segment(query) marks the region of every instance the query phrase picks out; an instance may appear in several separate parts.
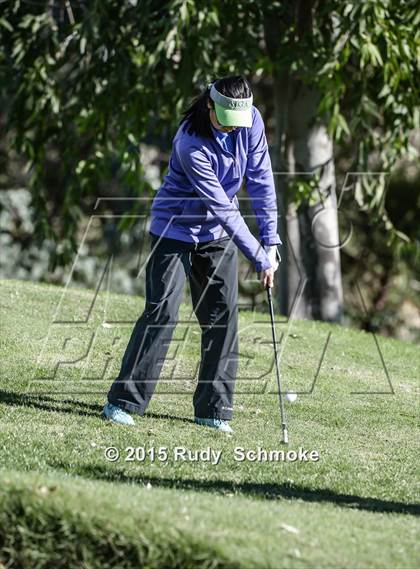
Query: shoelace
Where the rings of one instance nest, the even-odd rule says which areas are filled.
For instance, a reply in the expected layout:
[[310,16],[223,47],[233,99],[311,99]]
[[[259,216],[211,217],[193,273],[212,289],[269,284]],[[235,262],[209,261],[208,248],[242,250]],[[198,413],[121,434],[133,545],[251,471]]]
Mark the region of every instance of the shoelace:
[[117,406],[112,406],[111,411],[112,411],[118,416],[125,416],[126,412],[122,409]]
[[117,416],[121,418],[126,418],[127,416],[127,412],[123,411],[125,410],[119,409],[116,413]]

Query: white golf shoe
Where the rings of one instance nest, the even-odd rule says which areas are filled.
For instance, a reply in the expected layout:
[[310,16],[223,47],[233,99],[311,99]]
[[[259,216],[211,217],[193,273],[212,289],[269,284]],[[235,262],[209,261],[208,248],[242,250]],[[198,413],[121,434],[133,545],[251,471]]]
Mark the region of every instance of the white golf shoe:
[[125,425],[135,425],[133,417],[127,412],[123,409],[117,406],[107,402],[103,409],[102,413],[102,417],[115,423]]
[[194,421],[196,424],[206,426],[217,430],[222,432],[229,433],[234,433],[233,429],[229,425],[228,421],[216,418],[201,418],[195,417]]

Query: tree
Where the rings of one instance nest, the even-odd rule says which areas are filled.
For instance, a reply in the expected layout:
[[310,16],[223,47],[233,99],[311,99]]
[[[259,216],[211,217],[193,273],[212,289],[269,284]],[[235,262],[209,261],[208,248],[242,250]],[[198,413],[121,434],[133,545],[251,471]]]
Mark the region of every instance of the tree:
[[[400,237],[389,224],[385,211],[377,206],[383,203],[385,187],[385,175],[370,177],[367,172],[371,169],[389,172],[401,156],[410,149],[408,134],[419,123],[415,111],[415,44],[409,22],[419,19],[414,3],[385,1],[356,3],[299,0],[293,3],[273,3],[265,13],[264,26],[269,58],[267,65],[273,74],[276,121],[276,168],[294,175],[287,193],[283,185],[283,193],[289,197],[284,209],[287,213],[286,230],[288,237],[288,299],[283,300],[291,309],[290,302],[298,296],[303,277],[309,280],[296,311],[297,315],[340,321],[342,295],[333,143],[350,140],[354,151],[349,170],[366,173],[356,179],[356,191],[360,206],[375,211],[388,226],[394,239]],[[373,154],[376,159],[372,164],[368,161]]]

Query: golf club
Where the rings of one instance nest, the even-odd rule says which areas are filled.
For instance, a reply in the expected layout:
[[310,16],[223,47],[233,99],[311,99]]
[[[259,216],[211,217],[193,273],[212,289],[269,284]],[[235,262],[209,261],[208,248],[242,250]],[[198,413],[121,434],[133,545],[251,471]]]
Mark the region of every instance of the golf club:
[[288,444],[288,435],[283,398],[278,359],[276,337],[274,319],[274,314],[272,298],[271,287],[267,285],[267,290],[268,300],[270,312],[272,332],[274,352],[275,356],[275,360],[277,381],[278,389],[280,412],[281,418],[281,422],[283,441],[284,444]]

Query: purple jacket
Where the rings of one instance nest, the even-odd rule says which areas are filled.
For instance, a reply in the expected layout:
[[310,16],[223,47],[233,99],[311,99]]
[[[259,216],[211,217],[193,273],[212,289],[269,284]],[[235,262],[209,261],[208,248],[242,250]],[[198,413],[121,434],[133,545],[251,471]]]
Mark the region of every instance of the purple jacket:
[[[251,128],[240,127],[234,131],[236,156],[227,151],[216,137],[210,139],[187,133],[185,122],[180,125],[174,138],[168,173],[152,202],[150,233],[189,242],[203,242],[229,236],[259,272],[272,266],[263,246],[282,243],[277,232],[277,203],[273,176],[263,120],[257,108],[252,106],[253,123]],[[257,218],[261,243],[253,236],[239,210],[239,203],[236,194],[240,189],[245,176],[246,189],[251,199],[252,208]]]

